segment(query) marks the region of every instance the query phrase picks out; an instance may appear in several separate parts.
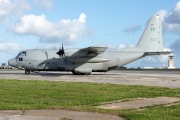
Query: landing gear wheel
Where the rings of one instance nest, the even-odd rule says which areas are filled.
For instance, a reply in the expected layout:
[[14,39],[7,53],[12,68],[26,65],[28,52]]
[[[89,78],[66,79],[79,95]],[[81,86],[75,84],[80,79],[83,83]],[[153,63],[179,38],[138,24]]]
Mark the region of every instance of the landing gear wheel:
[[30,74],[30,70],[25,70],[25,74],[28,74],[26,75]]
[[73,71],[72,70],[73,75],[79,75]]

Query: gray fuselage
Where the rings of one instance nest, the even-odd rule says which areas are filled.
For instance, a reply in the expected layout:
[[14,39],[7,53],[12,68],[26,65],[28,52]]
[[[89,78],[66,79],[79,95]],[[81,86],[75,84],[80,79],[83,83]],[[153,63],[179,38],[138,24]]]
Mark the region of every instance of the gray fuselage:
[[56,54],[57,50],[35,49],[31,50],[27,50],[20,52],[16,58],[10,60],[9,62],[13,67],[20,68],[27,70],[38,71],[73,71],[77,68],[79,68],[83,69],[83,71],[90,69],[91,73],[93,71],[99,72],[100,71],[106,71],[125,65],[142,57],[144,53],[142,52],[136,52],[116,51],[107,51],[97,55],[98,56],[94,56],[90,54],[83,57],[78,57],[78,54],[74,57],[60,57],[60,56]]

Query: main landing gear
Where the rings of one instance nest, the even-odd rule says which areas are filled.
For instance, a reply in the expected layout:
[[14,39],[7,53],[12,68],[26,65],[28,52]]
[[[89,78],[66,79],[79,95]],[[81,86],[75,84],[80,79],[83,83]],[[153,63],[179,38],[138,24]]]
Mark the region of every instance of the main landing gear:
[[90,75],[92,73],[83,73],[72,71],[73,75]]
[[37,73],[41,72],[39,71],[27,70],[25,70],[25,74],[28,75],[32,72]]
[[26,75],[30,74],[30,70],[25,70],[25,74],[28,74]]

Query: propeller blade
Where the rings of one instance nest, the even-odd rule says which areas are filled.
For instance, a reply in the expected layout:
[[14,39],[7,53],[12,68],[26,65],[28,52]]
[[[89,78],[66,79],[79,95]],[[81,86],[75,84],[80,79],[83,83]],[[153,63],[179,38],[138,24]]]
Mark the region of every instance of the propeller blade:
[[62,50],[59,46],[59,50],[56,54],[60,55],[58,56],[61,57],[61,62],[63,65],[63,59],[64,61],[63,56],[64,58],[65,54],[63,46],[63,42],[62,45]]
[[63,46],[63,42],[62,45],[62,50],[64,50]]

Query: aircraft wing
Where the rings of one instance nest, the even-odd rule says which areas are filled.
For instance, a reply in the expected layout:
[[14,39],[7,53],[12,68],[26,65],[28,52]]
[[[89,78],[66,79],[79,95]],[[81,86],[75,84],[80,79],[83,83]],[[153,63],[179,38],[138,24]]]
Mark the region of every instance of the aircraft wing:
[[80,49],[76,52],[72,54],[67,55],[68,53],[65,55],[70,57],[67,58],[68,61],[78,63],[98,63],[110,61],[110,59],[105,58],[101,56],[99,56],[97,55],[106,51],[107,47],[91,46],[93,47],[89,47],[81,49]]
[[87,54],[94,53],[98,54],[102,53],[106,51],[108,47],[107,47],[93,46],[92,47],[88,47],[86,48],[80,49],[80,51],[85,52],[87,52]]

